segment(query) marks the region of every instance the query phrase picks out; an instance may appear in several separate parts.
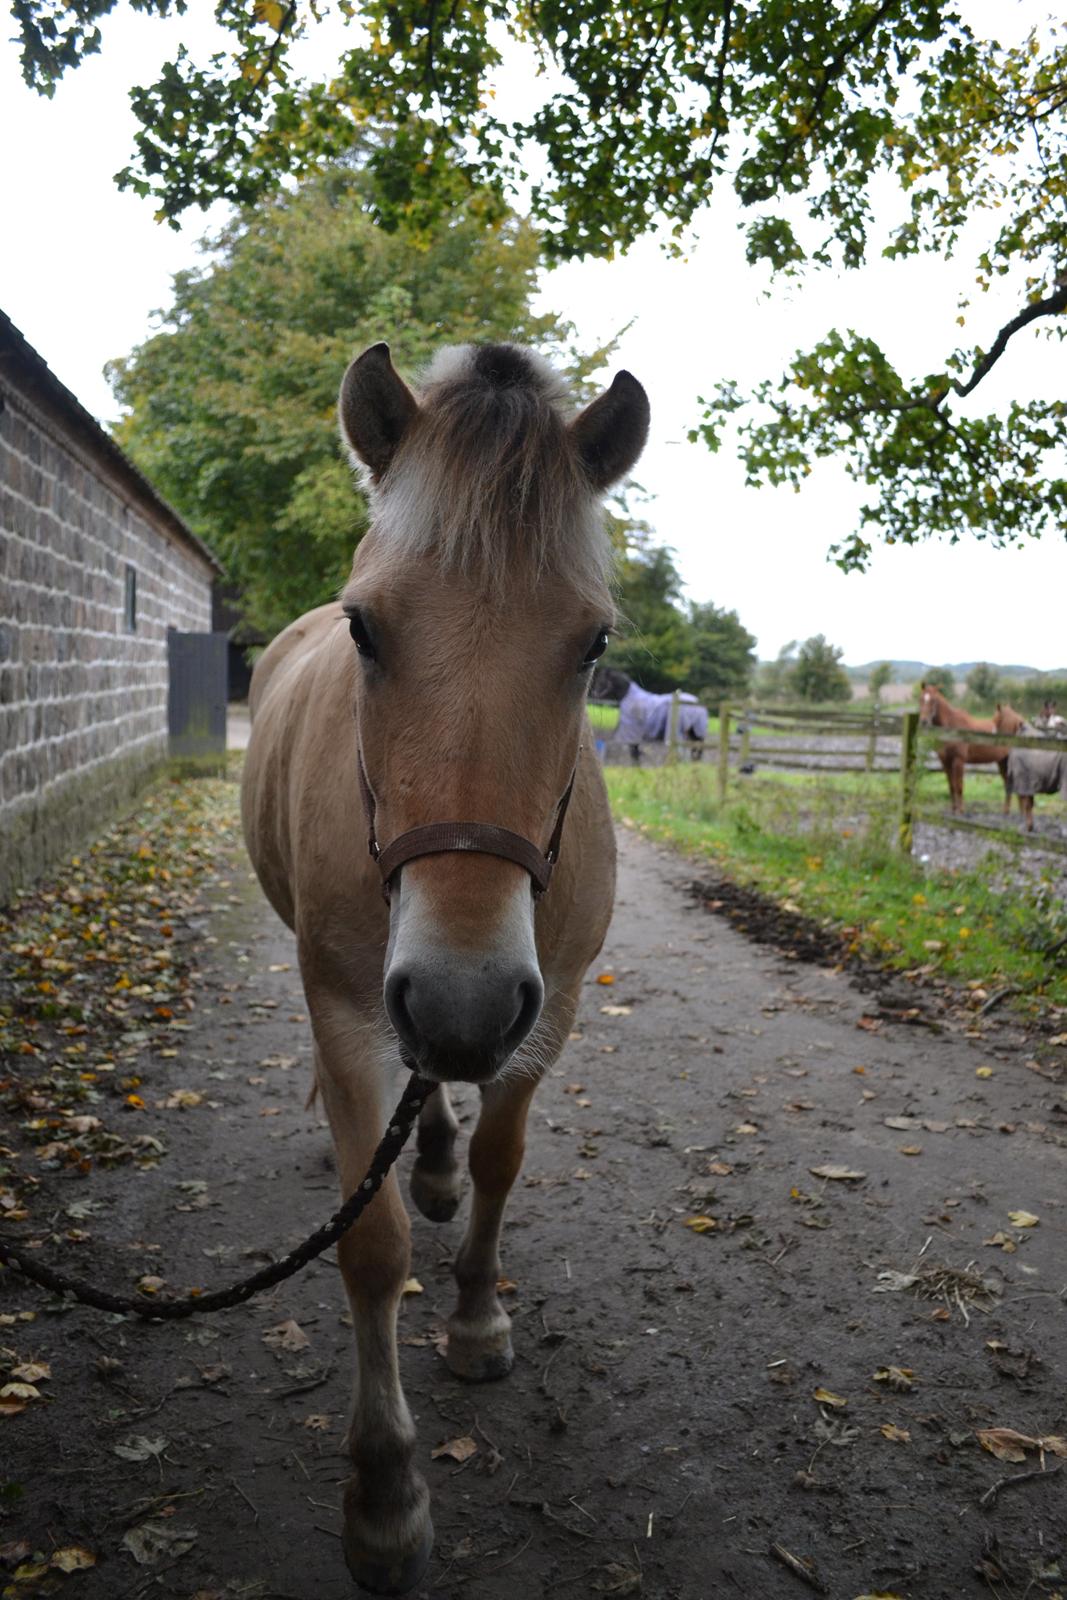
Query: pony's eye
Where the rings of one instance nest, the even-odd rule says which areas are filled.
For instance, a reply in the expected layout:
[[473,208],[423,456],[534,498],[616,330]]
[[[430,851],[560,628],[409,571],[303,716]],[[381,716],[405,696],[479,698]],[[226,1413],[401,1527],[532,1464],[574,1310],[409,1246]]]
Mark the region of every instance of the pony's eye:
[[593,666],[596,662],[605,653],[610,639],[606,629],[600,631],[587,651],[580,670],[585,670]]
[[360,613],[352,611],[349,615],[349,630],[358,652],[363,657],[368,660],[376,660],[376,654],[374,646]]

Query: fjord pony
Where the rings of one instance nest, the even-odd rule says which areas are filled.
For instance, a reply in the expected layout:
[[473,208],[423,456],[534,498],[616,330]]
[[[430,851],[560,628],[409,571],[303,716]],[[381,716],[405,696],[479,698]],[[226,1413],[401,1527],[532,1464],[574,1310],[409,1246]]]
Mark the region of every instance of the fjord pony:
[[[949,741],[938,746],[938,756],[948,782],[952,812],[962,812],[963,806],[964,765],[997,763],[1004,785],[1005,793],[1003,809],[1006,815],[1010,810],[1010,791],[1007,769],[1008,749],[980,742]],[[993,719],[978,719],[950,703],[936,686],[923,683],[920,687],[920,721],[923,725],[980,732],[996,732]]]
[[[320,607],[285,629],[257,662],[251,691],[252,727],[242,793],[249,852],[270,902],[295,932],[314,1041],[315,1074],[334,1138],[343,1196],[361,1182],[397,1094],[397,1044],[424,1077],[439,1083],[421,1114],[410,1190],[418,1208],[436,1221],[452,1217],[461,1195],[448,1082],[478,1083],[483,1101],[468,1155],[474,1197],[464,1239],[454,1261],[459,1299],[447,1326],[447,1364],[467,1381],[502,1377],[513,1361],[508,1318],[498,1298],[500,1228],[505,1202],[522,1162],[526,1113],[539,1076],[557,1057],[571,1029],[583,976],[608,928],[614,889],[614,840],[606,796],[584,713],[589,678],[614,617],[601,493],[633,467],[648,432],[648,404],[642,387],[626,372],[577,416],[557,375],[531,352],[505,345],[444,350],[413,394],[378,344],[349,366],[340,394],[341,433],[367,473],[372,518],[339,603]],[[401,1594],[419,1582],[433,1543],[427,1488],[414,1462],[415,1432],[399,1380],[395,1316],[410,1264],[409,1223],[394,1173],[337,1249],[354,1325],[357,1370],[344,1505],[344,1552],[354,1578],[371,1591]],[[559,861],[547,892],[535,899],[532,870],[499,854],[445,843],[398,866],[385,883],[368,851],[362,791],[381,848],[434,824],[478,824],[531,842],[540,861],[573,777]]]

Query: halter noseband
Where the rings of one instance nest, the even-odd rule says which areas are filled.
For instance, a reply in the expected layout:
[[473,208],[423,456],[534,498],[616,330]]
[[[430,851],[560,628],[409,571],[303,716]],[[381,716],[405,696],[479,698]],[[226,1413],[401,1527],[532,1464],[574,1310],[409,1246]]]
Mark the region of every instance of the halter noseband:
[[577,760],[565,790],[557,805],[555,821],[547,849],[543,852],[526,837],[496,825],[472,822],[448,822],[420,825],[401,834],[383,849],[378,843],[375,824],[376,800],[367,776],[361,748],[358,752],[359,783],[368,827],[368,848],[381,873],[383,897],[389,901],[391,879],[399,867],[410,860],[424,855],[452,852],[475,852],[513,861],[530,874],[534,899],[540,899],[548,889],[554,866],[559,856],[563,827],[577,772]]

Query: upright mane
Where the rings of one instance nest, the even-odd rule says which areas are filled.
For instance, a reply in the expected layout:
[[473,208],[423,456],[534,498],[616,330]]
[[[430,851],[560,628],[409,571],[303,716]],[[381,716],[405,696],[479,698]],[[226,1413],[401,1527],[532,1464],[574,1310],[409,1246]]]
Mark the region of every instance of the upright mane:
[[511,344],[448,347],[439,352],[416,387],[420,409],[380,484],[371,488],[375,547],[391,557],[432,553],[442,565],[495,587],[519,566],[532,576],[555,572],[602,600],[613,557],[598,494],[588,477],[567,424],[575,406],[564,380],[534,351]]

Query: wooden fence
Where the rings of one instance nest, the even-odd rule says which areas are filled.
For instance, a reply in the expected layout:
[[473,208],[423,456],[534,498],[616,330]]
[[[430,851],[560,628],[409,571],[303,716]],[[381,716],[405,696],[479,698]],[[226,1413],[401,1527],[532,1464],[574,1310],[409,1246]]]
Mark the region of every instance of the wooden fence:
[[[676,692],[671,705],[664,759],[668,765],[714,747],[717,752],[717,785],[720,804],[727,800],[732,760],[736,770],[758,762],[760,768],[816,773],[899,773],[896,836],[901,851],[911,852],[916,816],[916,793],[919,770],[939,771],[938,745],[949,743],[984,743],[1003,748],[1029,748],[1067,751],[1067,740],[1032,734],[1011,736],[1003,734],[920,726],[918,710],[897,711],[877,706],[864,710],[793,706],[758,707],[724,702],[718,709],[718,737],[701,742],[677,737],[679,697]],[[997,827],[947,813],[938,824],[968,831],[983,833],[1012,843],[1067,854],[1067,843]],[[833,749],[812,744],[810,740],[830,737],[849,741],[848,747]]]

